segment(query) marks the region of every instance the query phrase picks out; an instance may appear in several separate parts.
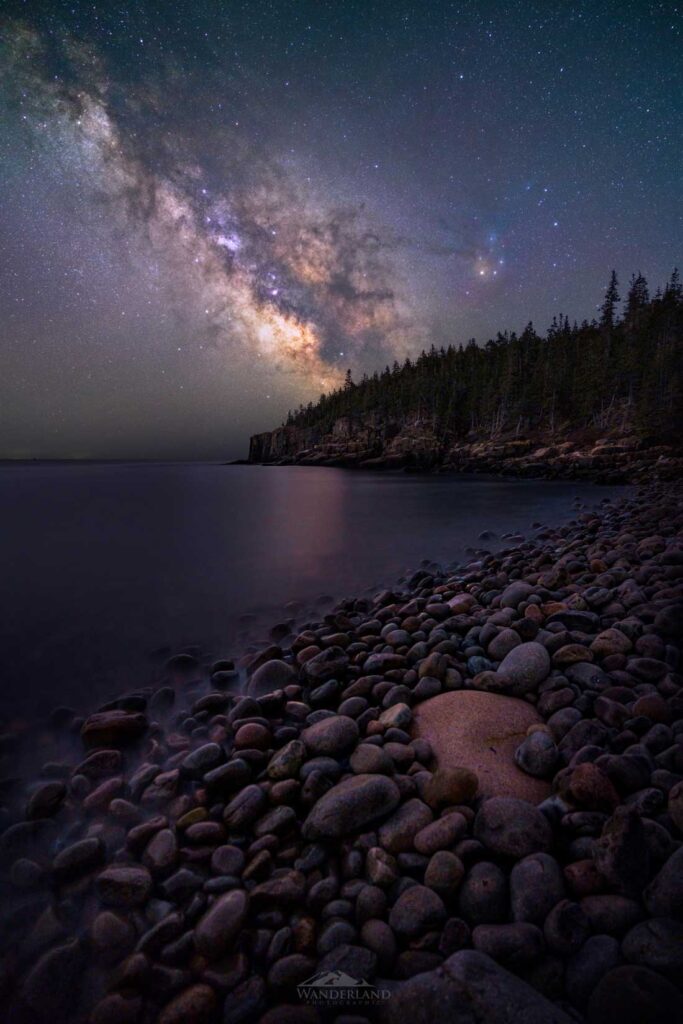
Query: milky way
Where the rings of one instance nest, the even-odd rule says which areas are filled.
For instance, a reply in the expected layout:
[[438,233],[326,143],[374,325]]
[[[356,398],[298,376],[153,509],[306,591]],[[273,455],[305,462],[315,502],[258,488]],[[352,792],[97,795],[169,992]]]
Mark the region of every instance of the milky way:
[[669,100],[681,66],[661,56],[674,53],[681,20],[668,5],[479,4],[281,3],[104,6],[54,2],[9,5],[2,52],[2,153],[8,213],[0,229],[2,354],[1,455],[213,456],[241,454],[248,431],[275,424],[291,407],[339,384],[348,366],[356,377],[435,343],[459,342],[559,312],[591,317],[611,266],[664,279],[676,259],[676,117]]

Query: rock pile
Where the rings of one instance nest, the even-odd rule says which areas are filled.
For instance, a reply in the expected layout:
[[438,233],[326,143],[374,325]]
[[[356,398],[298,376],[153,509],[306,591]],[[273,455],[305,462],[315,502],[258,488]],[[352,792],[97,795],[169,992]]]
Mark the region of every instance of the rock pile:
[[[341,1008],[336,1020],[360,1022],[377,1013],[390,1023],[447,1020],[469,1024],[672,1021],[683,1016],[683,693],[679,649],[683,607],[683,513],[680,489],[672,484],[580,515],[565,527],[538,530],[534,539],[471,563],[453,576],[416,572],[407,591],[385,591],[373,601],[351,599],[292,639],[251,659],[245,694],[234,692],[237,676],[229,662],[217,665],[207,684],[189,664],[185,686],[127,695],[83,721],[64,708],[51,716],[52,727],[82,738],[83,753],[76,763],[50,762],[30,786],[5,786],[7,826],[0,838],[3,931],[1,987],[5,1018],[16,1024],[150,1024],[282,1024],[335,1019],[301,998],[296,987],[317,973],[368,981],[389,998],[372,1008]],[[470,747],[509,700],[511,751],[498,781]],[[509,789],[510,777],[534,788]]]

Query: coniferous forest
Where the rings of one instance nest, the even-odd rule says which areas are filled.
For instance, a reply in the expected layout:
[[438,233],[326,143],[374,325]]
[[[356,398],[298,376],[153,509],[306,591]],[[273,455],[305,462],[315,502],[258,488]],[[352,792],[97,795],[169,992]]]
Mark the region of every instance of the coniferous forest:
[[633,275],[623,301],[616,273],[612,273],[597,319],[579,323],[564,315],[556,316],[544,335],[530,322],[520,334],[506,331],[482,346],[473,339],[464,344],[435,348],[355,382],[348,370],[344,386],[289,414],[286,424],[328,431],[339,417],[359,417],[372,412],[389,419],[412,415],[430,421],[438,434],[462,437],[473,431],[491,434],[534,430],[603,429],[609,425],[632,429],[644,437],[671,442],[680,439],[683,419],[683,291],[677,269],[664,287],[651,296],[646,279],[640,273]]

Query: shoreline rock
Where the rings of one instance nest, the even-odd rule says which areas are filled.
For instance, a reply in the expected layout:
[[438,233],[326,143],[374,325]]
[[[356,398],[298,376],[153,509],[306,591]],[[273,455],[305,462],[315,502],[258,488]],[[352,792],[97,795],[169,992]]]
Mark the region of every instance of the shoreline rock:
[[683,452],[679,446],[653,442],[634,433],[616,429],[602,433],[592,429],[550,433],[536,432],[523,437],[513,434],[490,435],[473,433],[464,438],[444,438],[436,434],[430,423],[414,417],[404,421],[385,421],[370,413],[365,419],[342,418],[334,422],[329,432],[311,427],[284,426],[251,436],[248,460],[240,460],[239,464],[320,466],[339,468],[434,473],[487,474],[535,479],[570,479],[612,484],[680,479],[683,474]]
[[[343,601],[323,618],[242,662],[248,677],[244,694],[223,689],[194,662],[185,682],[129,694],[83,718],[53,714],[50,727],[79,749],[61,762],[47,762],[32,780],[15,779],[3,789],[4,830],[0,836],[2,992],[11,1024],[181,1024],[271,1024],[324,1019],[318,1008],[302,1001],[298,987],[319,972],[374,984],[385,1021],[452,1019],[507,1024],[514,1019],[597,1024],[608,1017],[675,1019],[681,1008],[680,938],[683,922],[683,696],[679,637],[683,604],[683,495],[680,483],[651,485],[494,554],[483,554],[455,572],[420,569],[403,588]],[[509,715],[504,771],[475,764],[498,712],[514,707],[524,712],[520,726]],[[531,801],[505,788],[511,777],[524,779]],[[365,1006],[339,1010],[369,1021]],[[5,767],[11,767],[14,746],[5,743]]]

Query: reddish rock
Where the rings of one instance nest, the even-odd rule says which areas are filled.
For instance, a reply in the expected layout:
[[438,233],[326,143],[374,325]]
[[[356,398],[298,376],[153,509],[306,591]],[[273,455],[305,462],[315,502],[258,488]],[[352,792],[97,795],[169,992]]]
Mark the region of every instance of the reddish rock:
[[[545,780],[528,777],[514,762],[515,751],[525,737],[529,726],[543,721],[532,706],[525,701],[510,697],[476,691],[462,690],[438,695],[417,706],[414,712],[413,736],[429,741],[437,762],[436,777],[441,772],[467,768],[478,776],[480,796],[513,796],[537,803],[549,796],[550,786]],[[443,802],[459,803],[458,798]]]

